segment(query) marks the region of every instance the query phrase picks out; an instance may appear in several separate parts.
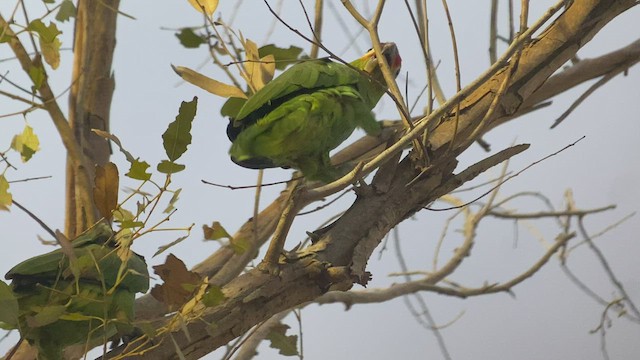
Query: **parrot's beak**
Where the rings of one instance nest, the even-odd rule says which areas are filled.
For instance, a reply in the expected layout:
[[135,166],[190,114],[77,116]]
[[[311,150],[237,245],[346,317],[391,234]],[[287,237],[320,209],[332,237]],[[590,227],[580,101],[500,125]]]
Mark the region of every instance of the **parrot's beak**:
[[[391,42],[386,43],[382,43],[382,54],[385,58],[395,76],[397,76],[400,70],[402,60],[401,60],[396,44]],[[363,69],[366,73],[372,74],[375,69],[379,66],[378,60],[374,50],[370,49],[360,60],[364,61],[365,65]]]

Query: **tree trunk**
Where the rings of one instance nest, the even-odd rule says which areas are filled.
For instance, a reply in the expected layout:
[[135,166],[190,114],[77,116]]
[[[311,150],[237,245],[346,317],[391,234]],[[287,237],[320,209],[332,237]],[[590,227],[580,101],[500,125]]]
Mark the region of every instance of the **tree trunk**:
[[107,141],[93,133],[91,129],[109,130],[110,109],[115,83],[111,68],[116,40],[115,37],[119,0],[105,0],[99,1],[79,0],[75,27],[74,56],[72,85],[69,100],[69,124],[86,160],[83,164],[78,164],[68,158],[66,170],[66,214],[65,233],[70,239],[75,237],[96,221],[97,216],[92,197],[81,196],[79,190],[82,186],[80,177],[87,176],[91,186],[93,179],[95,165],[103,165],[109,161],[110,147]]

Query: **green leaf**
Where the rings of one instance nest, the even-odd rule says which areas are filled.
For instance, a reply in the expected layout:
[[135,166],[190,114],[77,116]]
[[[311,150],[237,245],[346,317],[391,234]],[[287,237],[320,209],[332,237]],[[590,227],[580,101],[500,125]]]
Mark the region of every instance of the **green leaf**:
[[175,203],[177,202],[182,189],[177,189],[173,194],[173,195],[170,200],[169,203],[163,213],[169,213],[175,209]]
[[5,324],[12,328],[16,328],[18,324],[18,303],[12,290],[10,286],[2,281],[0,281],[0,322]]
[[71,18],[76,16],[76,10],[75,6],[71,0],[63,0],[63,1],[60,6],[59,10],[55,18],[57,21],[62,22],[68,21]]
[[220,287],[214,285],[210,285],[203,297],[202,302],[207,307],[213,307],[223,302],[226,298],[222,291]]
[[276,69],[281,70],[285,69],[289,65],[298,61],[302,52],[302,48],[294,46],[290,46],[289,48],[280,48],[273,44],[269,44],[261,47],[258,50],[259,55],[261,58],[269,55],[273,55],[275,59],[275,63]]
[[90,130],[99,136],[109,140],[116,144],[119,148],[121,152],[125,155],[126,160],[131,163],[132,163],[137,160],[130,154],[123,146],[121,142],[118,137],[112,134],[102,130],[98,129],[92,129]]
[[41,327],[52,323],[58,320],[66,310],[66,306],[62,305],[54,305],[50,306],[46,306],[39,309],[35,315],[31,317],[27,317],[27,324],[32,328]]
[[184,237],[179,237],[179,238],[165,245],[158,247],[158,250],[154,253],[152,257],[154,257],[162,253],[168,249],[181,242],[188,238],[188,236],[182,236]]
[[243,237],[239,238],[232,238],[230,239],[230,243],[231,247],[234,252],[235,253],[239,255],[244,253],[250,248],[250,244],[247,238],[241,238]]
[[28,24],[27,30],[34,32],[38,34],[41,50],[46,62],[54,69],[58,68],[60,61],[60,56],[59,51],[61,44],[57,36],[62,33],[57,27],[55,23],[51,22],[48,27],[39,19],[35,19]]
[[0,33],[0,43],[10,42],[9,41],[14,37],[3,33]]
[[185,165],[179,164],[165,160],[161,160],[163,161],[157,165],[157,170],[162,173],[167,174],[171,174],[179,172],[185,169],[186,167]]
[[294,356],[298,355],[297,344],[297,335],[286,336],[286,332],[289,326],[284,324],[279,324],[272,327],[270,332],[266,338],[271,342],[270,347],[273,348],[278,349],[280,354],[286,356]]
[[31,79],[34,85],[33,86],[33,90],[38,90],[42,85],[46,77],[44,70],[41,66],[33,66],[29,68],[29,76]]
[[27,30],[31,31],[36,32],[43,41],[50,43],[54,41],[58,35],[62,33],[58,29],[55,23],[51,22],[48,28],[40,19],[36,19],[31,21],[27,28]]
[[12,196],[10,192],[9,194],[9,184],[4,175],[0,175],[0,210],[8,211],[9,207],[12,203]]
[[35,152],[39,150],[39,141],[38,137],[34,133],[32,127],[26,125],[22,133],[14,136],[10,147],[21,154],[22,162],[26,162],[31,159]]
[[235,118],[244,104],[246,103],[246,99],[231,97],[224,103],[220,111],[221,115],[227,117]]
[[121,221],[120,224],[121,229],[125,229],[138,227],[142,227],[144,224],[143,222],[139,221],[127,220],[123,220],[125,221]]
[[121,222],[129,220],[133,220],[135,218],[133,214],[129,211],[121,207],[120,207],[113,212],[113,217],[115,221]]
[[197,107],[197,97],[194,97],[191,102],[182,102],[177,116],[174,122],[170,123],[167,129],[162,136],[164,148],[169,160],[173,162],[179,158],[187,149],[187,147],[191,142],[192,137],[190,133],[191,125],[196,113]]
[[139,161],[139,159],[135,159],[131,164],[129,171],[124,175],[130,178],[138,180],[148,180],[151,178],[151,174],[147,173],[146,170],[151,166],[147,162],[143,161]]
[[204,225],[202,226],[205,240],[218,240],[224,238],[232,239],[232,237],[222,226],[218,221],[214,221],[211,227]]
[[197,48],[201,45],[205,43],[206,41],[204,37],[195,33],[192,28],[182,28],[180,32],[175,34],[178,39],[179,39],[181,44],[186,48]]

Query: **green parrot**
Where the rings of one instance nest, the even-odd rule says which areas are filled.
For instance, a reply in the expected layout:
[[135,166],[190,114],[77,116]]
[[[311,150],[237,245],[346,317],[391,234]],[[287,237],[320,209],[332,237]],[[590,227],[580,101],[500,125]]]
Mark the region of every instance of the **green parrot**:
[[[375,52],[370,49],[364,56],[350,63],[352,67],[325,59],[310,60],[296,64],[261,89],[247,100],[227,126],[227,134],[232,143],[229,153],[233,162],[241,166],[256,169],[279,167],[300,169],[307,179],[329,182],[343,174],[331,165],[329,153],[347,139],[357,127],[364,129],[367,134],[376,135],[381,129],[371,112],[387,88]],[[395,43],[382,43],[382,53],[395,76],[400,72],[401,60]]]
[[[12,268],[4,277],[13,281],[11,285],[19,306],[18,325],[21,336],[38,349],[38,359],[63,359],[62,351],[66,346],[77,344],[86,344],[90,347],[95,346],[94,340],[103,343],[107,340],[133,334],[134,328],[131,323],[134,318],[134,301],[136,292],[146,292],[149,287],[149,277],[147,267],[143,257],[133,252],[117,248],[114,234],[109,225],[100,222],[70,242],[76,259],[70,262],[68,256],[60,249],[28,259]],[[127,259],[124,263],[121,257]]]

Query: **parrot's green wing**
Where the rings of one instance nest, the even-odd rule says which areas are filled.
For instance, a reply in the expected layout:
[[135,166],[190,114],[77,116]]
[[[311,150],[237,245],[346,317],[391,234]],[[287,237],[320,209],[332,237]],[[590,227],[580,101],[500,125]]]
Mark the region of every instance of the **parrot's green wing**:
[[327,149],[333,149],[349,137],[356,127],[360,127],[371,134],[375,134],[380,127],[373,117],[370,110],[362,101],[358,92],[351,86],[337,86],[299,95],[288,100],[260,119],[252,126],[241,132],[232,146],[230,152],[233,160],[239,163],[266,158],[278,166],[299,168],[307,178],[314,180],[329,181],[342,174],[331,166]]
[[235,121],[242,120],[252,113],[265,106],[273,108],[274,106],[273,102],[286,97],[292,94],[296,95],[311,90],[315,90],[342,85],[354,84],[358,82],[362,75],[357,71],[344,64],[332,62],[328,59],[319,59],[315,60],[306,61],[296,64],[267,84],[255,94],[249,98],[236,117]]
[[298,63],[267,84],[255,94],[249,98],[239,111],[235,118],[231,119],[227,130],[227,134],[230,140],[234,141],[238,134],[287,100],[295,96],[327,88],[343,85],[350,85],[362,80],[362,75],[357,71],[344,64],[336,63],[326,59],[319,59]]
[[[370,113],[386,90],[385,81],[375,51],[371,50],[348,65],[331,61],[327,59],[313,60],[297,64],[292,67],[266,85],[247,100],[227,126],[227,135],[233,143],[229,153],[233,162],[244,167],[258,169],[278,167],[299,169],[309,179],[327,182],[335,179],[342,172],[330,166],[329,153],[350,136],[357,127],[363,128],[368,134],[375,134],[381,129]],[[399,72],[401,61],[395,43],[383,43],[382,53],[394,76]]]
[[[64,347],[85,342],[89,344],[100,343],[114,336],[131,333],[133,329],[131,322],[134,318],[133,306],[136,292],[147,292],[149,285],[149,277],[146,263],[142,257],[127,249],[118,249],[114,240],[114,233],[107,224],[101,222],[71,242],[75,258],[72,265],[63,251],[59,249],[27,260],[17,265],[7,273],[6,278],[12,280],[12,287],[19,304],[19,328],[21,336],[39,349],[38,359],[61,359]],[[70,271],[73,265],[76,271]]]
[[[22,262],[12,268],[5,276],[6,279],[12,279],[27,276],[36,276],[43,277],[56,276],[61,266],[61,262],[65,256],[61,248],[57,250],[44,254],[33,257]],[[89,244],[104,244],[112,238],[113,232],[109,226],[101,222],[97,224],[76,238],[71,243],[75,251]]]

